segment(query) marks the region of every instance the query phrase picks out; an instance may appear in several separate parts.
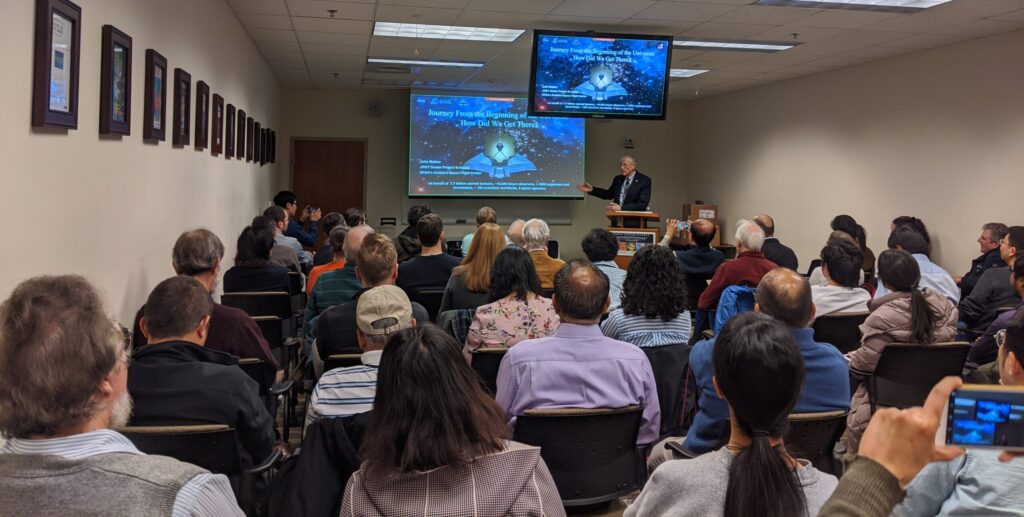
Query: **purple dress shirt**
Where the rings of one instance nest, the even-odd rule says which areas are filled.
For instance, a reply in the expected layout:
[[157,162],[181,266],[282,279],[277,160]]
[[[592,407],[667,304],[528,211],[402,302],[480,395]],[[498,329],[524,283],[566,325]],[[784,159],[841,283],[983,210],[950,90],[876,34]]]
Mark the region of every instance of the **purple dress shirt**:
[[508,351],[502,361],[498,372],[496,401],[506,412],[510,431],[514,429],[517,416],[530,409],[585,408],[616,408],[637,405],[644,407],[637,444],[649,444],[658,440],[660,425],[660,409],[654,375],[646,355],[637,346],[603,336],[599,325],[579,325],[562,322],[553,336],[523,341]]

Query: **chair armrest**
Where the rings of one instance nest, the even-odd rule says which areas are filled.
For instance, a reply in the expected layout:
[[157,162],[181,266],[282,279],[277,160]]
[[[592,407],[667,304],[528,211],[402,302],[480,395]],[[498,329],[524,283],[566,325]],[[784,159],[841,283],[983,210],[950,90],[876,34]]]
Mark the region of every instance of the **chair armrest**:
[[283,453],[275,447],[271,452],[260,464],[248,469],[244,469],[242,473],[246,475],[260,474],[275,466],[277,463],[283,459]]
[[671,441],[665,444],[665,448],[671,450],[677,457],[685,459],[690,459],[696,457],[689,453],[683,448],[681,442]]
[[280,382],[278,382],[271,386],[268,391],[271,395],[276,396],[286,393],[290,391],[294,383],[292,380],[287,380]]

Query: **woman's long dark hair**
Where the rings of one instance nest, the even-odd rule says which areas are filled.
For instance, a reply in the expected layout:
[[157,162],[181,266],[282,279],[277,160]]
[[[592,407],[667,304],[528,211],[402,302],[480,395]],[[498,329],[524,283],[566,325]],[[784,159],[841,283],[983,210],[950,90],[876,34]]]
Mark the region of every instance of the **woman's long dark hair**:
[[718,336],[713,351],[713,366],[716,383],[724,395],[742,432],[751,438],[750,444],[735,455],[730,465],[724,512],[725,517],[788,517],[807,514],[806,500],[795,470],[788,462],[784,446],[772,446],[770,438],[781,439],[787,427],[787,418],[799,398],[804,378],[804,362],[795,338],[783,324],[763,314],[748,311],[731,318]]
[[235,262],[236,266],[263,266],[269,261],[271,250],[274,244],[274,227],[264,216],[258,216],[252,220],[252,225],[244,229],[237,240]]
[[381,358],[373,409],[360,452],[372,476],[376,476],[392,470],[404,472],[421,471],[452,465],[464,465],[476,457],[502,450],[508,434],[503,411],[485,391],[475,373],[464,359],[461,345],[439,328],[429,323],[399,331],[388,339]]
[[643,246],[633,257],[628,268],[621,295],[621,305],[625,315],[642,315],[648,319],[660,318],[664,321],[670,321],[686,310],[686,287],[683,274],[674,253],[667,248],[660,246]]
[[894,292],[909,292],[911,296],[910,310],[911,338],[913,342],[924,344],[931,343],[934,335],[934,327],[940,316],[935,313],[918,287],[920,279],[920,268],[915,258],[907,251],[890,249],[881,253],[877,259],[879,279]]
[[540,281],[529,253],[520,247],[505,247],[497,256],[491,269],[490,290],[490,302],[496,301],[514,293],[517,299],[525,302],[529,291],[539,296],[542,292]]

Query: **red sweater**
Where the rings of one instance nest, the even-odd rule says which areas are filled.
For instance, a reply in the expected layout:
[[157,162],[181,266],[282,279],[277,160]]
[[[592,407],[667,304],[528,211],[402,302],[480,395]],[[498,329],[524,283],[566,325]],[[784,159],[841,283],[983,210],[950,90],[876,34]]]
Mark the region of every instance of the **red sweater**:
[[741,285],[756,287],[767,272],[777,267],[775,263],[765,258],[761,252],[748,252],[739,253],[735,260],[727,261],[720,266],[706,289],[701,295],[698,301],[698,308],[702,310],[715,310],[722,292],[731,285]]

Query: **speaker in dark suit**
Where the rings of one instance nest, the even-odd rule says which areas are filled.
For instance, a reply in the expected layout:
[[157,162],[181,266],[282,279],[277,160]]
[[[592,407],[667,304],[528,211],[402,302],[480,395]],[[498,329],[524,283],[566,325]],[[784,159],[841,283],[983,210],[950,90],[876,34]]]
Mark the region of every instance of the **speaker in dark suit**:
[[[616,176],[608,189],[595,187],[588,183],[578,186],[581,191],[602,199],[610,200],[609,208],[614,210],[631,211],[648,211],[652,184],[651,178],[639,172],[636,168],[635,158],[631,155],[627,154],[620,159],[620,168],[621,174]],[[640,227],[639,219],[629,218],[624,218],[624,226],[631,227]]]

